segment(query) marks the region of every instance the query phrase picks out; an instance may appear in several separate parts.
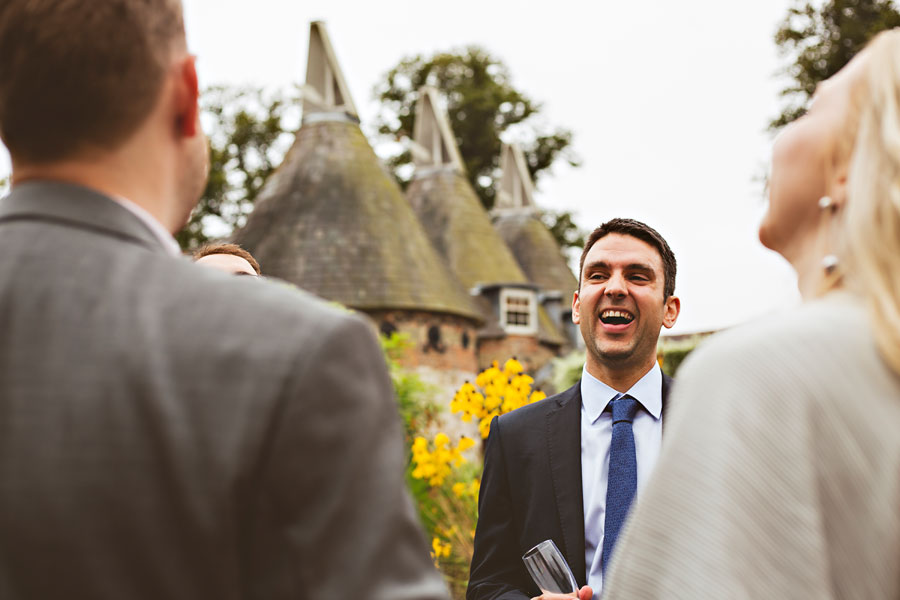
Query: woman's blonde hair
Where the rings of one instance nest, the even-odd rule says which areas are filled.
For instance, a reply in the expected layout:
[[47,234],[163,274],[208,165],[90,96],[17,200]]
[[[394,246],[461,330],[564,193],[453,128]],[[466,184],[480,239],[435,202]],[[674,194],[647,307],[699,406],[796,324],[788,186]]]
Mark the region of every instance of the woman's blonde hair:
[[847,199],[844,216],[842,269],[846,285],[863,296],[866,302],[879,348],[895,372],[900,373],[900,29],[879,33],[865,49],[867,62],[863,76],[854,89],[848,121],[847,141],[852,141],[847,182]]

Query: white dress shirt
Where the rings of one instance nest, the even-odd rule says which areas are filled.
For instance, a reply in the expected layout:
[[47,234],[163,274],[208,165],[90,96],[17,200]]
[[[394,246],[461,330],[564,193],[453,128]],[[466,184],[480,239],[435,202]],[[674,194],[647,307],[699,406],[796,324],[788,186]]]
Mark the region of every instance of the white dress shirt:
[[[602,585],[601,557],[604,536],[605,512],[612,426],[612,412],[604,412],[608,404],[619,392],[590,375],[584,368],[581,381],[582,406],[581,411],[581,457],[585,527],[585,555],[587,571],[587,584],[593,589],[595,598],[599,598]],[[662,426],[662,371],[656,363],[645,375],[626,392],[641,403],[632,425],[635,442],[637,465],[637,494],[644,487],[657,461],[661,442]]]

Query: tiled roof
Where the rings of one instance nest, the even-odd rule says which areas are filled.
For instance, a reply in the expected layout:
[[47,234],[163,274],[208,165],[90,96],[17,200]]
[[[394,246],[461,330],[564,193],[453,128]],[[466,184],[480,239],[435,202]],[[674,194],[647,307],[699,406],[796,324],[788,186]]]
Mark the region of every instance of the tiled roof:
[[[466,178],[455,170],[441,169],[413,179],[407,190],[407,196],[435,247],[443,254],[457,278],[468,288],[496,284],[532,283],[523,272],[509,248],[494,228],[489,216]],[[565,340],[543,308],[539,307],[539,340],[561,345]],[[482,309],[487,322],[482,334],[489,336],[499,331],[496,313]]]
[[539,219],[534,211],[522,210],[520,211],[504,211],[494,216],[494,226],[496,230],[512,251],[522,269],[530,280],[545,290],[560,291],[563,295],[563,303],[571,302],[572,296],[577,287],[577,280],[570,269],[566,260],[552,234]]
[[325,121],[304,124],[298,132],[295,142],[282,164],[269,180],[245,226],[235,234],[234,241],[248,249],[263,266],[266,273],[286,280],[317,295],[359,309],[410,309],[452,313],[481,320],[481,315],[468,293],[453,277],[443,260],[430,244],[425,232],[395,181],[386,172],[358,126],[351,122]]
[[408,187],[406,195],[435,247],[446,259],[455,275],[466,288],[499,283],[525,283],[529,281],[509,249],[494,229],[486,211],[465,176],[450,170],[439,170],[426,176],[414,178]]

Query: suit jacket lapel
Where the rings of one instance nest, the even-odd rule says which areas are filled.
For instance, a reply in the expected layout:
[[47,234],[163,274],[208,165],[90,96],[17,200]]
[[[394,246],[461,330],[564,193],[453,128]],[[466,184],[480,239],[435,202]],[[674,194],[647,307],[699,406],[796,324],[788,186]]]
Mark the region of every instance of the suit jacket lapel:
[[547,437],[548,455],[551,468],[551,477],[564,544],[563,551],[580,585],[586,583],[584,517],[581,460],[581,431],[580,424],[581,404],[580,381],[552,400],[558,404],[547,414]]

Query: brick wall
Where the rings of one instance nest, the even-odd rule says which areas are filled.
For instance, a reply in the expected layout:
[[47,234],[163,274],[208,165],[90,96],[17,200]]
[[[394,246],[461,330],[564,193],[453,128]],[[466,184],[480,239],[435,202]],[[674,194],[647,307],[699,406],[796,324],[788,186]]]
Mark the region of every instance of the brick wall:
[[408,368],[428,367],[443,371],[460,371],[473,374],[477,372],[478,363],[476,359],[476,327],[473,321],[460,316],[422,311],[392,310],[394,311],[366,311],[382,333],[397,331],[407,335],[411,344],[405,355],[400,361],[401,365]]
[[534,376],[540,368],[549,363],[551,359],[557,356],[558,348],[540,343],[536,337],[526,336],[509,335],[503,338],[495,339],[484,339],[479,342],[477,356],[477,363],[480,369],[488,368],[495,359],[502,366],[507,359],[514,357],[521,362],[526,372]]

